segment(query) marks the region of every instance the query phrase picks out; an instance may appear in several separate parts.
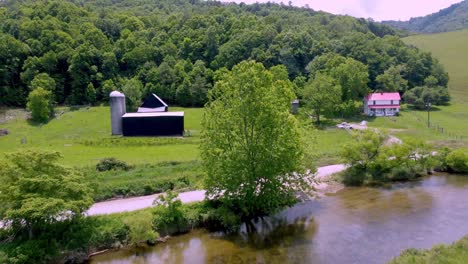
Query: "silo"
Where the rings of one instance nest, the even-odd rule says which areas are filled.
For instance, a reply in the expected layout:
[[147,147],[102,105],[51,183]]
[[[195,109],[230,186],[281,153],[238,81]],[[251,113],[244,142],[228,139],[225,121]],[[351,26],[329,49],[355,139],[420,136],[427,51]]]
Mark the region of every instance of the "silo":
[[112,135],[122,135],[122,117],[126,112],[125,96],[124,94],[117,91],[114,91],[110,93],[110,101],[111,121]]

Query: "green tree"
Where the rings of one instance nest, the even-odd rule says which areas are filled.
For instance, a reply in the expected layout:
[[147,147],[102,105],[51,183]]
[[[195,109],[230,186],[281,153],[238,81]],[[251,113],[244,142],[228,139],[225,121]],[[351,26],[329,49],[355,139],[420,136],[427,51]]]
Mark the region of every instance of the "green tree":
[[96,102],[96,98],[97,94],[96,89],[94,87],[93,83],[89,83],[86,89],[86,97],[88,102],[92,104],[94,104]]
[[342,63],[336,67],[330,70],[330,76],[334,78],[341,87],[342,91],[341,96],[342,101],[345,102],[351,100],[362,101],[362,98],[368,94],[370,90],[367,85],[369,81],[368,67],[364,64],[351,58],[346,58],[346,60]]
[[18,231],[23,231],[31,238],[44,227],[59,221],[72,220],[81,217],[83,212],[92,204],[92,197],[91,190],[87,184],[85,178],[75,170],[61,166],[58,161],[61,156],[58,152],[41,152],[30,150],[23,151],[7,154],[0,167],[0,220],[11,222],[12,228]]
[[314,78],[309,80],[304,89],[303,93],[303,97],[307,108],[312,110],[316,118],[317,124],[320,124],[320,115],[324,113],[327,114],[331,113],[334,109],[335,106],[341,103],[341,86],[336,84],[335,80],[331,77],[325,74],[317,73]]
[[49,118],[53,112],[52,101],[51,97],[53,93],[40,87],[29,93],[28,97],[27,108],[31,112],[32,120],[39,122],[46,122]]
[[209,101],[206,106],[205,113],[202,123],[203,127],[201,149],[201,155],[206,173],[205,183],[208,195],[220,199],[224,207],[236,212],[243,220],[260,215],[272,213],[282,207],[291,203],[294,199],[294,192],[302,188],[307,189],[306,179],[293,172],[300,170],[303,151],[297,121],[289,112],[291,102],[295,96],[292,90],[292,83],[288,80],[275,80],[273,74],[265,68],[262,64],[251,61],[245,61],[233,67],[232,71],[222,70],[214,87],[209,94]]
[[140,105],[143,94],[142,95],[143,90],[143,86],[141,82],[136,78],[133,78],[126,81],[122,88],[122,92],[125,94],[126,98],[126,103],[127,111],[130,112],[136,111]]
[[450,96],[447,88],[438,86],[436,87],[429,87],[423,86],[421,87],[416,87],[408,91],[403,95],[403,99],[406,103],[410,104],[419,109],[424,109],[427,103],[430,103],[434,105],[446,105],[450,100]]
[[176,92],[176,100],[180,106],[190,106],[192,101],[192,95],[190,89],[191,85],[190,80],[189,81],[187,77],[177,89]]
[[54,93],[56,88],[56,83],[54,79],[50,77],[47,73],[39,73],[41,74],[37,74],[31,82],[30,86],[31,90],[34,90],[40,87],[49,91],[52,93]]
[[388,69],[382,74],[378,76],[377,76],[376,80],[379,85],[379,89],[383,91],[392,92],[399,92],[404,93],[408,88],[408,81],[406,80],[402,77],[402,73],[405,69],[406,68],[402,65],[397,65],[399,66],[392,66]]

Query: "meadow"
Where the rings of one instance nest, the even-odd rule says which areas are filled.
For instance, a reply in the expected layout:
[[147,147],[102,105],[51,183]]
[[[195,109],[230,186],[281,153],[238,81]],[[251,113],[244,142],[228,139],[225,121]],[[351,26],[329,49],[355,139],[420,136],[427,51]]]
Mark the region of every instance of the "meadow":
[[185,110],[185,129],[192,132],[193,137],[175,138],[125,138],[117,136],[111,136],[110,125],[110,114],[108,105],[98,107],[86,107],[72,111],[67,108],[61,108],[57,110],[58,116],[46,124],[42,125],[31,124],[21,115],[0,126],[9,130],[10,134],[4,137],[0,137],[0,149],[3,153],[23,148],[39,148],[45,150],[53,150],[61,152],[64,158],[62,163],[72,166],[94,166],[100,159],[111,157],[126,161],[131,164],[143,164],[167,161],[191,161],[197,159],[200,124],[202,109],[196,108],[187,109],[173,108],[172,111]]
[[[448,132],[456,136],[463,137],[463,141],[458,141],[457,145],[468,146],[468,72],[466,69],[466,63],[468,60],[468,47],[466,44],[468,41],[468,30],[462,30],[453,32],[425,35],[417,35],[408,37],[403,39],[406,44],[413,45],[424,51],[429,52],[442,63],[449,74],[449,90],[451,97],[451,103],[447,106],[439,106],[433,109],[430,114],[432,123],[444,128]],[[440,133],[434,133],[434,130],[425,129],[420,125],[425,122],[418,122],[413,126],[413,130],[416,129],[419,131],[408,131],[408,135],[415,134],[423,138],[438,142],[449,141],[453,140],[454,136],[441,136]],[[407,111],[401,116],[415,116],[423,120],[427,119],[427,111]],[[403,126],[408,126],[409,120],[415,118],[407,118],[403,117],[397,122]],[[381,125],[380,121],[376,121],[376,125]]]
[[[0,137],[0,152],[6,153],[29,148],[45,150],[58,151],[63,155],[62,164],[80,169],[89,178],[95,191],[94,196],[95,201],[119,197],[146,195],[172,189],[180,191],[202,188],[203,173],[200,161],[199,152],[201,121],[203,113],[203,108],[171,108],[170,111],[185,111],[185,129],[190,132],[190,136],[180,137],[130,137],[112,136],[110,128],[110,112],[108,106],[73,108],[63,107],[56,109],[57,115],[46,124],[39,125],[32,123],[27,119],[27,113],[21,109],[11,110],[0,112],[0,120],[10,119],[0,125],[0,128],[8,129],[9,135]],[[338,155],[341,146],[352,138],[348,132],[331,128],[320,130],[313,129],[310,125],[303,129],[305,139],[312,144],[307,144],[306,151],[313,153],[314,161],[310,166],[318,166],[334,164],[340,162]],[[114,158],[123,161],[133,167],[129,171],[115,170],[103,172],[97,172],[95,166],[103,158]],[[300,119],[305,123],[312,121]]]

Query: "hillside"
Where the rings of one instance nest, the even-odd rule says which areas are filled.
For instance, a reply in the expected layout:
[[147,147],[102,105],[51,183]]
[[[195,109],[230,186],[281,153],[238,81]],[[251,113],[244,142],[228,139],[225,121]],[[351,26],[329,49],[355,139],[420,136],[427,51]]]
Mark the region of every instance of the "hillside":
[[[109,92],[116,89],[132,95],[126,103],[133,108],[146,93],[155,92],[170,105],[191,106],[202,106],[206,103],[207,93],[213,86],[219,69],[230,68],[244,60],[253,60],[260,62],[268,68],[279,65],[285,66],[290,80],[301,87],[309,73],[306,67],[315,58],[331,53],[355,60],[367,66],[369,78],[368,85],[371,90],[378,89],[377,77],[400,65],[409,65],[404,76],[410,89],[424,84],[424,80],[432,74],[441,86],[446,86],[446,76],[442,68],[427,54],[406,46],[399,38],[398,33],[390,27],[364,19],[358,19],[348,16],[337,16],[308,9],[269,3],[246,5],[197,0],[162,1],[146,0],[97,0],[83,1],[59,0],[37,1],[0,1],[0,89],[0,106],[24,107],[29,92],[39,87],[49,90],[59,105],[88,105],[107,101]],[[362,95],[356,92],[355,100],[361,101]]]
[[382,23],[401,29],[419,33],[436,33],[452,31],[468,28],[468,1],[463,1],[463,2],[455,4],[447,8],[443,9],[436,13],[431,14],[423,17],[412,18],[408,21],[382,21]]
[[450,77],[448,86],[452,99],[452,103],[448,106],[437,107],[439,111],[432,112],[432,117],[434,122],[439,124],[443,127],[449,128],[455,133],[466,138],[468,137],[468,72],[466,69],[466,64],[468,60],[468,46],[465,44],[468,43],[468,30],[451,32],[427,35],[420,35],[408,37],[403,39],[405,43],[417,46],[422,50],[431,52],[444,66],[449,73]]
[[459,31],[435,34],[411,36],[403,39],[404,42],[415,46],[422,50],[431,52],[444,66],[449,73],[450,78],[449,85],[449,90],[451,94],[453,102],[459,104],[464,104],[468,107],[468,72],[466,69],[466,64],[468,60],[468,46],[465,44],[468,43],[468,29]]

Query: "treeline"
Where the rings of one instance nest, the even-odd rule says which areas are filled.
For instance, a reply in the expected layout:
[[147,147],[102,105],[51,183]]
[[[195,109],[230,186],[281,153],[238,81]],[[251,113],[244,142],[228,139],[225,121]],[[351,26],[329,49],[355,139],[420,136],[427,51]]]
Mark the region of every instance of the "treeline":
[[[352,74],[354,65],[359,62],[359,71],[364,70],[365,79],[357,85],[344,85],[346,79],[337,80],[343,89],[358,89],[358,91],[343,91],[342,100],[361,100],[360,96],[369,90],[397,90],[403,92],[414,87],[423,86],[428,77],[436,80],[436,87],[446,87],[449,77],[439,62],[428,53],[406,46],[391,27],[363,19],[333,15],[308,9],[270,3],[248,5],[196,0],[158,1],[147,0],[43,1],[1,1],[0,17],[0,105],[13,106],[25,106],[29,92],[40,87],[49,91],[54,101],[59,104],[92,104],[107,100],[109,92],[115,89],[121,90],[129,95],[130,105],[134,108],[140,99],[150,92],[156,93],[169,103],[185,106],[202,106],[206,102],[207,92],[213,85],[218,75],[217,71],[223,68],[230,69],[241,61],[250,59],[262,63],[268,68],[280,64],[284,65],[299,94],[312,72],[307,66],[315,65],[313,70],[329,69],[329,65],[344,64]],[[336,55],[341,63],[318,65],[317,57]]]

